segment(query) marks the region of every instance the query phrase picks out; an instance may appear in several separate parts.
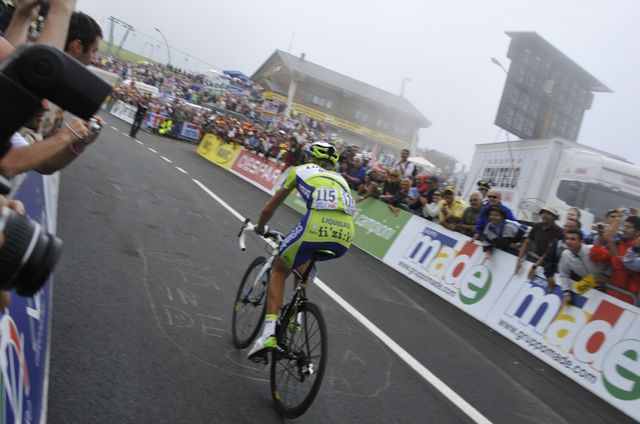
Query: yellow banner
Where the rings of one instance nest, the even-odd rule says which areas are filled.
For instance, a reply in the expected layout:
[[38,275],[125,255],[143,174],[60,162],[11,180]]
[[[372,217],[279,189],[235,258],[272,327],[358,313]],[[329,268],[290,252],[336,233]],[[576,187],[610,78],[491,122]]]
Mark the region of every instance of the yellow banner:
[[[335,117],[326,113],[304,105],[293,103],[292,105],[293,111],[300,113],[312,118],[359,135],[363,135],[385,144],[391,145],[402,149],[409,147],[409,144],[405,141],[392,137],[388,135],[359,125],[350,121]],[[287,103],[287,98],[279,94],[271,92],[264,92],[264,98],[277,100],[283,103]]]
[[196,152],[208,160],[228,170],[230,169],[241,150],[241,148],[234,144],[228,144],[223,141],[213,134],[207,133],[203,138]]

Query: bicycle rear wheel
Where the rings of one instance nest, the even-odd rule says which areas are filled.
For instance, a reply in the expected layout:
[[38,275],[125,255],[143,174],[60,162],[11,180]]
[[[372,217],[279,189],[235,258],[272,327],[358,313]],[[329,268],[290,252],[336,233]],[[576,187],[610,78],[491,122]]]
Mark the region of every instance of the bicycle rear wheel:
[[319,390],[322,381],[326,366],[328,351],[328,341],[325,321],[319,308],[315,304],[304,302],[296,313],[295,311],[281,322],[278,332],[278,345],[283,350],[273,350],[270,376],[272,396],[277,410],[283,416],[287,418],[296,418],[303,414],[311,405]]
[[236,348],[242,349],[248,347],[255,339],[261,327],[265,312],[267,295],[267,285],[269,277],[269,272],[266,272],[262,277],[258,279],[259,274],[263,266],[267,261],[265,257],[257,257],[249,266],[243,277],[242,281],[238,289],[234,305],[232,317],[232,333],[233,343]]

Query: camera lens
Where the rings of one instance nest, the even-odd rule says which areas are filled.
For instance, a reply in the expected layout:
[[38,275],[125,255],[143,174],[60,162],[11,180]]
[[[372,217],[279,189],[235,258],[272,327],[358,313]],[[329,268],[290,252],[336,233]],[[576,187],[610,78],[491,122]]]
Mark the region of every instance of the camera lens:
[[0,288],[4,290],[15,288],[17,293],[22,296],[32,296],[40,290],[53,270],[60,256],[62,245],[62,241],[54,235],[45,232],[40,224],[22,215],[18,214],[7,207],[3,207],[0,211],[0,229],[4,234],[5,241],[0,250]]

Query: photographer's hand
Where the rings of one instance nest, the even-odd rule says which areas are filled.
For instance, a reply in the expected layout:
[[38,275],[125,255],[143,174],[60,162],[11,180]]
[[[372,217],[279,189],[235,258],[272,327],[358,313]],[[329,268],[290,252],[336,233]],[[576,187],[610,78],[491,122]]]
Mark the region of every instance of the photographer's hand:
[[29,28],[31,24],[37,16],[40,8],[40,0],[13,0],[16,9],[9,25],[5,33],[5,38],[15,47],[24,44],[27,40]]

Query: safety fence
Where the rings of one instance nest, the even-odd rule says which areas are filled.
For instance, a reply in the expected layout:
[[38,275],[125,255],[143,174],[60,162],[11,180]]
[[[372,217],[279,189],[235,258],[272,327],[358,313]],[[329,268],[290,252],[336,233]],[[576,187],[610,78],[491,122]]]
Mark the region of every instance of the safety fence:
[[[564,307],[562,290],[557,286],[549,293],[544,277],[526,278],[532,264],[526,264],[518,274],[514,275],[517,257],[501,251],[495,252],[490,261],[484,261],[484,253],[481,246],[462,234],[450,231],[439,225],[403,211],[394,217],[383,202],[373,199],[368,199],[360,203],[355,217],[356,231],[353,244],[486,325],[558,371],[635,419],[640,421],[640,309],[579,282],[574,284],[573,304]],[[282,164],[225,142],[212,134],[205,134],[197,150],[200,155],[272,195],[286,174]],[[297,193],[292,193],[286,200],[286,204],[302,213],[306,212],[306,206]]]
[[[189,122],[185,122],[173,121],[169,118],[159,114],[153,113],[147,114],[143,122],[143,126],[153,132],[157,132],[167,136],[194,142],[199,141],[201,136],[201,130],[199,125]],[[107,110],[113,115],[130,124],[133,124],[137,108],[120,100],[118,100],[111,105]]]
[[[52,276],[43,289],[31,298],[20,297],[13,292],[10,307],[0,312],[0,423],[46,423],[46,406],[49,359],[52,292]],[[48,232],[55,233],[58,190],[58,176],[44,176],[34,172],[29,172],[13,197],[23,202],[28,216],[39,223]]]

